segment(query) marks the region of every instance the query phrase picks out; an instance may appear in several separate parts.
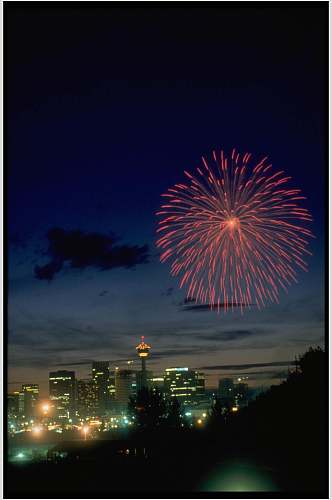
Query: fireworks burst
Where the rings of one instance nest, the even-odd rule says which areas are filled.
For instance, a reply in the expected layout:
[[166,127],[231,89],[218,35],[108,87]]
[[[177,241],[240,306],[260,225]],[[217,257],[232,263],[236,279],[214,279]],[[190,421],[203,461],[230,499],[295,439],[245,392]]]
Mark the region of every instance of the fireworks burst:
[[244,307],[257,306],[260,310],[268,302],[278,302],[280,288],[286,290],[296,279],[297,268],[307,271],[307,265],[303,258],[304,254],[311,255],[307,248],[308,238],[314,236],[305,225],[312,220],[308,210],[299,206],[299,202],[306,198],[300,195],[300,190],[286,187],[290,177],[286,177],[283,171],[272,173],[272,165],[264,158],[252,168],[248,166],[251,155],[247,153],[242,156],[233,148],[230,160],[222,153],[212,152],[213,167],[203,158],[196,177],[185,171],[190,182],[186,184],[177,184],[162,195],[168,199],[157,214],[162,217],[157,232],[161,234],[156,245],[163,250],[160,259],[162,263],[170,259],[172,276],[181,276],[180,287],[187,287],[187,299],[210,304],[211,309],[215,308],[226,312],[229,308],[240,307],[242,312]]

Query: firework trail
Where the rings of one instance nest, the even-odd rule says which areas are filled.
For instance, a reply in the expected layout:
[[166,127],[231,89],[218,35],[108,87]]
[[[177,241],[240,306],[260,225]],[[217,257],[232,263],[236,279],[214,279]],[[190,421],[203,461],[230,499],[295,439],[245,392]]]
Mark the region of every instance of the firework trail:
[[253,167],[249,167],[250,154],[240,155],[234,148],[229,159],[222,152],[212,152],[213,166],[209,165],[206,159],[202,156],[202,166],[197,168],[196,177],[185,171],[190,183],[177,184],[162,195],[167,201],[156,214],[163,217],[159,222],[157,246],[163,250],[160,258],[161,262],[171,261],[171,275],[181,277],[180,286],[187,288],[187,299],[210,304],[211,309],[225,310],[239,306],[242,312],[244,307],[257,306],[260,310],[269,301],[277,303],[280,289],[286,290],[296,280],[296,272],[300,269],[306,271],[307,265],[303,258],[304,254],[312,255],[307,248],[308,238],[314,236],[305,225],[313,219],[306,208],[301,208],[298,203],[306,198],[300,195],[300,190],[286,187],[290,177],[285,176],[283,171],[272,172],[272,166],[265,157]]

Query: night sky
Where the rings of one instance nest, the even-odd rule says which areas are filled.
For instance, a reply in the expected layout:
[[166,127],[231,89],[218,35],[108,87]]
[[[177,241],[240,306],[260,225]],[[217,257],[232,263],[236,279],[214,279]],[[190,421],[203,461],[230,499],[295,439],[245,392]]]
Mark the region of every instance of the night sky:
[[[188,366],[205,370],[208,387],[215,387],[219,377],[249,373],[252,386],[280,382],[287,372],[287,362],[310,347],[324,343],[324,199],[326,176],[326,63],[327,3],[317,3],[313,6],[223,7],[107,7],[32,7],[6,6],[7,113],[9,277],[8,339],[9,389],[17,389],[21,383],[40,383],[43,395],[47,395],[48,370],[75,369],[78,376],[89,376],[91,360],[109,359],[113,366],[125,366],[126,360],[135,359],[135,348],[141,334],[152,347],[149,366],[158,374],[170,366]],[[299,283],[281,295],[280,304],[257,310],[224,314],[188,308],[184,301],[186,293],[178,288],[178,280],[170,276],[168,264],[160,264],[155,242],[156,216],[163,192],[174,183],[185,181],[184,169],[191,171],[214,149],[233,150],[252,153],[255,160],[268,155],[274,166],[292,176],[291,186],[302,188],[314,220],[309,273],[298,273]]]

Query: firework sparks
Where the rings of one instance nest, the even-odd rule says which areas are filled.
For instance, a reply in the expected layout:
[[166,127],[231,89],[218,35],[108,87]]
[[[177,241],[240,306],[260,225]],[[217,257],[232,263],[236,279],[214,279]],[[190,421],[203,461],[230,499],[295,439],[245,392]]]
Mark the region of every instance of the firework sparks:
[[311,254],[308,249],[308,238],[313,236],[306,224],[312,221],[309,211],[298,204],[306,198],[300,194],[300,190],[286,187],[290,177],[285,176],[283,170],[273,173],[271,164],[264,158],[253,167],[249,167],[250,154],[240,155],[234,148],[229,159],[222,152],[212,152],[213,167],[203,156],[202,166],[198,167],[196,176],[184,171],[189,180],[188,184],[177,184],[162,195],[167,201],[156,214],[163,218],[159,222],[157,246],[163,250],[160,258],[161,262],[171,261],[171,275],[180,277],[180,287],[187,287],[187,298],[195,298],[196,302],[212,304],[210,309],[227,310],[236,306],[242,309],[254,304],[260,309],[268,302],[278,302],[280,288],[286,291],[292,282],[296,282],[296,274],[299,269],[306,271],[307,265],[303,257]]

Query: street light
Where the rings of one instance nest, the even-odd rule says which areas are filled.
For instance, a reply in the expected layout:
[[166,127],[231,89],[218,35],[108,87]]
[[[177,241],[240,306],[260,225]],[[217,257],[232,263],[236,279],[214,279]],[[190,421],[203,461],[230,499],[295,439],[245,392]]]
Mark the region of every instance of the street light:
[[84,426],[83,429],[83,431],[85,438],[84,440],[86,440],[87,436],[87,434],[89,430],[88,426]]
[[49,411],[49,404],[45,403],[46,404],[43,404],[42,408],[45,414],[46,413]]

